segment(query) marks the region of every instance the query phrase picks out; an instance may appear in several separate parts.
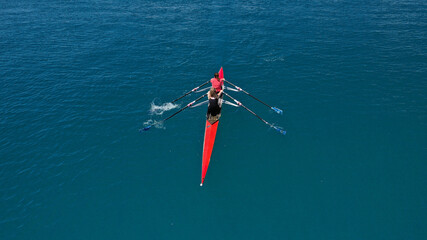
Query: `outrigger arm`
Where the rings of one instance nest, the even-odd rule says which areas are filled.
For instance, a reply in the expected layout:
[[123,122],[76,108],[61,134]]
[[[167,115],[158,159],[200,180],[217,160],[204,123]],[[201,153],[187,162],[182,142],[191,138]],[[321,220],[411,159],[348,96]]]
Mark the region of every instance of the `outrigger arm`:
[[[196,104],[190,107],[193,108],[198,107],[204,105],[204,104],[208,104],[209,100],[207,100]],[[223,104],[231,105],[231,106],[235,107],[239,107],[239,106],[229,101],[225,100],[223,100]]]
[[203,84],[199,86],[194,88],[190,91],[186,93],[180,97],[170,102],[173,103],[190,94],[193,92],[196,92],[201,87],[202,87],[207,84],[211,82],[209,81],[208,81]]

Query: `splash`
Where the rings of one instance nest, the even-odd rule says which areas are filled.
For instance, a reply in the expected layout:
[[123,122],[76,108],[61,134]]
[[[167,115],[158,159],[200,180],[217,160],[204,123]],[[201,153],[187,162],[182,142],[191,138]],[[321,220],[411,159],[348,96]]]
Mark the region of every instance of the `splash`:
[[148,126],[151,126],[149,127],[154,126],[156,128],[165,129],[164,124],[163,126],[163,121],[158,121],[150,119],[148,120],[147,121],[143,123],[144,128]]
[[162,104],[163,105],[156,105],[153,100],[152,104],[151,102],[150,114],[153,115],[161,115],[165,112],[179,107],[179,105],[177,104],[170,103],[170,102]]

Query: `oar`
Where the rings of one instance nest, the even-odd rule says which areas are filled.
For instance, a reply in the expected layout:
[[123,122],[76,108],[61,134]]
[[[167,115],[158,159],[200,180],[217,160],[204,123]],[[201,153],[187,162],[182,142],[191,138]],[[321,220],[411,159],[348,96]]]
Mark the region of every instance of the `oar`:
[[266,124],[273,128],[280,133],[284,135],[286,134],[286,131],[279,128],[271,124],[265,120],[261,118],[261,117],[238,101],[225,92],[224,93],[224,94],[234,101],[237,105],[241,106],[251,113]]
[[[164,122],[169,119],[173,117],[187,108],[191,106],[195,103],[203,98],[208,94],[206,93],[204,94],[195,100],[187,104],[187,105],[176,112],[168,117],[160,121],[160,122]],[[139,129],[140,132],[149,130],[152,126],[153,125],[148,125],[150,126],[147,126],[141,129]]]
[[211,82],[209,81],[197,87],[186,93],[182,96],[170,102],[173,103],[177,101],[191,93],[196,91],[201,87]]
[[243,92],[256,100],[273,110],[277,113],[279,114],[283,114],[283,111],[280,109],[276,107],[273,107],[269,105],[257,98],[241,88],[230,82],[226,80],[224,80],[228,83],[233,86],[238,90]]

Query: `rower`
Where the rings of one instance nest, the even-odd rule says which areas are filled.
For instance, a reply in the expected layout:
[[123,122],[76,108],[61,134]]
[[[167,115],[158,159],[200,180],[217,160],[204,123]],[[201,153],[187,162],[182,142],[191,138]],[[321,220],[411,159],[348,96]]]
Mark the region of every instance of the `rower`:
[[215,73],[213,78],[210,80],[213,88],[215,88],[216,92],[217,93],[219,93],[223,88],[224,82],[225,78],[219,79],[219,74],[217,73]]
[[208,93],[209,104],[208,106],[207,115],[207,119],[214,122],[218,120],[221,115],[220,116],[222,102],[220,98],[222,97],[223,91],[224,90],[220,90],[218,94],[213,86]]

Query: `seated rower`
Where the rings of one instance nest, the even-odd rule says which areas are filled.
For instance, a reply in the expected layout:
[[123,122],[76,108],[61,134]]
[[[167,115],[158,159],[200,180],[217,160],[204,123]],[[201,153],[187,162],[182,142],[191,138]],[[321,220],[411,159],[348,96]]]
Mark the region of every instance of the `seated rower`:
[[218,94],[213,86],[208,93],[209,104],[208,107],[207,114],[207,118],[209,121],[213,121],[213,122],[218,120],[220,116],[222,101],[221,97],[223,93],[223,90],[220,90]]
[[210,81],[212,85],[213,89],[214,87],[216,91],[216,93],[219,93],[222,89],[223,91],[224,79],[225,78],[219,79],[219,74],[217,73],[215,73],[214,76],[215,77],[210,80]]

